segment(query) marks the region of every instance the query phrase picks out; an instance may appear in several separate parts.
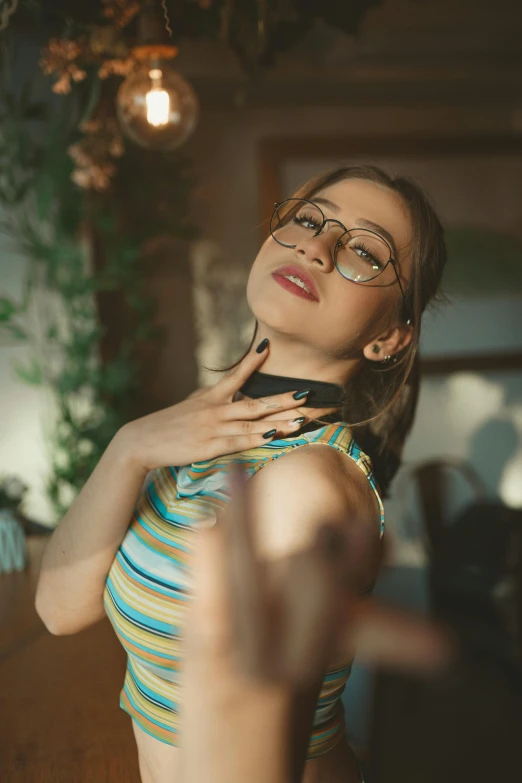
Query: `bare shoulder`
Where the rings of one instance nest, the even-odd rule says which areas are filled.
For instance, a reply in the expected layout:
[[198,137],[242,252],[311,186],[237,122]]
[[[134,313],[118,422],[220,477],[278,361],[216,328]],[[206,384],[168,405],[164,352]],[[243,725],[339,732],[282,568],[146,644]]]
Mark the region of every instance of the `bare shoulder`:
[[363,535],[365,551],[371,561],[378,556],[380,533],[380,512],[376,496],[365,474],[352,458],[325,444],[312,444],[297,448],[274,460],[248,481],[248,491],[253,501],[254,517],[259,549],[267,556],[278,557],[311,545],[315,538],[318,527],[326,521],[341,525],[345,531],[355,531],[359,539]]

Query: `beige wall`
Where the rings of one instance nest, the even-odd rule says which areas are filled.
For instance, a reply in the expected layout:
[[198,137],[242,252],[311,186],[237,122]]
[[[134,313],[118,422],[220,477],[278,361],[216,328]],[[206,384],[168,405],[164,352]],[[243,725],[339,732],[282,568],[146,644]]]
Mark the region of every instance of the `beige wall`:
[[[359,106],[351,108],[348,104],[346,108],[301,107],[250,109],[246,107],[237,110],[204,112],[198,129],[185,150],[194,160],[197,183],[194,194],[194,212],[205,236],[218,242],[232,262],[248,266],[255,256],[259,244],[258,165],[258,144],[266,136],[307,136],[318,134],[374,135],[425,133],[457,134],[497,132],[511,130],[514,119],[510,111],[500,106],[407,106]],[[327,149],[324,158],[330,157]]]

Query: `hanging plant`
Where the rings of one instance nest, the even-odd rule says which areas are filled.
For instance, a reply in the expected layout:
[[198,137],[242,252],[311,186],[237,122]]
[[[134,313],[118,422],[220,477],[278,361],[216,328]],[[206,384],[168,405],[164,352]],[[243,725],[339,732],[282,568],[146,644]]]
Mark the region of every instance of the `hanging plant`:
[[[133,149],[113,178],[109,190],[88,195],[74,183],[74,162],[66,152],[65,120],[48,119],[41,105],[30,102],[27,91],[16,99],[4,91],[0,120],[0,202],[3,214],[0,230],[27,262],[22,295],[18,301],[6,296],[0,298],[0,332],[3,342],[24,342],[30,349],[30,358],[15,365],[16,375],[26,383],[43,386],[51,392],[55,411],[54,422],[48,433],[51,461],[47,492],[58,521],[99,460],[115,432],[131,418],[139,389],[138,347],[161,336],[152,326],[154,303],[143,295],[145,269],[140,260],[143,243],[164,232],[187,238],[196,235],[185,219],[189,181],[186,162],[176,157],[161,158],[161,170],[155,155],[152,164],[140,167],[140,187],[157,194],[158,200],[151,197],[140,215],[142,189],[128,184],[136,177],[137,151]],[[122,303],[121,312],[128,322],[123,337],[110,356],[102,357],[105,332],[99,317],[99,297],[114,296]],[[30,131],[35,119],[41,123],[39,134]],[[103,250],[101,262],[94,257],[96,246]],[[172,181],[179,182],[178,189],[172,188]],[[71,106],[64,105],[66,117]]]

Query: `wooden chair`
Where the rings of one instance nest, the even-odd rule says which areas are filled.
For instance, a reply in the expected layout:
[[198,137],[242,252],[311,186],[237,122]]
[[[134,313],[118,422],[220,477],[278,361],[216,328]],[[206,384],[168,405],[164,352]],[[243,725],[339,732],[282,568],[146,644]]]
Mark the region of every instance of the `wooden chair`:
[[[421,508],[421,518],[427,549],[431,551],[435,550],[439,543],[445,526],[451,522],[451,515],[448,511],[450,492],[450,482],[457,476],[462,478],[470,491],[470,502],[480,501],[486,498],[487,494],[485,484],[471,464],[460,458],[446,457],[427,461],[414,465],[402,475],[400,485],[395,493],[398,497],[405,496],[409,486],[414,485],[418,488]],[[418,535],[418,528],[414,533]]]

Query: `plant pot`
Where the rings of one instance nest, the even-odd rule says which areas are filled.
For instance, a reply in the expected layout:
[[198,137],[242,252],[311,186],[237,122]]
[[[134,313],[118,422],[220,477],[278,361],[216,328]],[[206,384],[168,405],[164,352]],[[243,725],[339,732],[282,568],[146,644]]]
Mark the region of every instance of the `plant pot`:
[[0,574],[24,570],[26,563],[26,546],[25,537],[21,526],[18,521],[14,512],[8,509],[0,509]]

